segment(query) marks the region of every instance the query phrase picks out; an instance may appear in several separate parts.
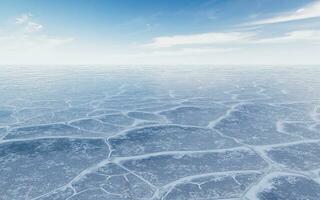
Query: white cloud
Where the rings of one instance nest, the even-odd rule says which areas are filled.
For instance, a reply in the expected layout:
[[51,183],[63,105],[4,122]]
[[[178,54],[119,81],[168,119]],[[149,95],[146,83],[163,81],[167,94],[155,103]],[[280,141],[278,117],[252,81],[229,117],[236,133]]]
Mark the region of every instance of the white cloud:
[[307,19],[311,18],[320,17],[320,2],[319,0],[315,2],[308,5],[293,12],[285,13],[281,15],[269,18],[256,21],[249,23],[245,24],[248,25],[260,25],[269,24],[286,22],[298,20]]
[[27,14],[23,14],[17,17],[16,18],[15,20],[16,24],[23,24],[29,21],[29,19],[33,16],[29,13]]
[[31,22],[28,22],[25,28],[26,31],[30,33],[35,32],[37,32],[43,29],[43,25],[33,22],[29,21]]
[[275,37],[271,38],[266,38],[256,41],[256,43],[286,43],[309,42],[320,42],[320,31],[318,30],[297,30],[299,31],[294,31],[286,33],[284,36]]
[[43,30],[43,25],[40,24],[33,21],[30,14],[25,14],[16,18],[15,23],[2,27],[1,26],[0,39],[0,53],[1,57],[0,62],[25,62],[42,60],[54,58],[56,54],[62,54],[63,51],[66,51],[65,47],[67,47],[66,45],[74,41],[74,38],[70,37],[64,37],[52,36],[45,33],[45,31],[38,33],[41,30]]
[[15,23],[20,26],[24,28],[22,29],[27,33],[31,33],[41,31],[43,29],[43,25],[33,21],[32,18],[32,14],[28,13],[29,14],[23,14],[15,18]]
[[186,45],[196,45],[217,44],[233,44],[246,42],[252,39],[255,34],[254,33],[246,32],[213,32],[209,33],[198,34],[188,35],[181,35],[162,37],[158,37],[154,38],[152,42],[143,46],[147,47],[160,48],[166,47],[170,47]]
[[[320,44],[320,30],[298,30],[296,31],[288,32],[281,35],[269,37],[263,37],[259,36],[259,32],[238,32],[220,33],[216,32],[212,33],[207,33],[191,35],[183,35],[167,37],[158,37],[154,38],[152,42],[148,44],[142,46],[152,48],[157,50],[149,52],[150,55],[196,55],[214,53],[222,53],[231,51],[238,48],[244,49],[248,47],[248,45],[271,44],[283,43],[290,44],[301,43],[306,45],[315,44]],[[225,46],[221,46],[222,43]]]

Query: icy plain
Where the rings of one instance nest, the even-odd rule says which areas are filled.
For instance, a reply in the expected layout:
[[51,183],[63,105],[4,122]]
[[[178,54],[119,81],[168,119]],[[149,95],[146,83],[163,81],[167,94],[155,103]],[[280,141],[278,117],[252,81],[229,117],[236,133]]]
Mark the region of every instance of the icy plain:
[[78,66],[58,67],[43,66],[31,67],[10,67],[0,66],[0,200],[289,200],[320,200],[320,68],[315,67],[226,67],[186,66],[143,67],[139,66],[121,67],[82,67]]

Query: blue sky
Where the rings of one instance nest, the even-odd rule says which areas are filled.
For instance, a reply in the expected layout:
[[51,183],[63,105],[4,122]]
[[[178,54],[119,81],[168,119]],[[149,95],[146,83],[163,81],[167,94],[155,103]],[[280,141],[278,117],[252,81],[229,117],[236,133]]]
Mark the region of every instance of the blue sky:
[[46,0],[2,0],[0,7],[0,64],[7,64],[320,64],[320,59],[316,52],[320,52],[320,0],[315,0],[157,0],[152,1],[148,0],[59,0],[52,1]]

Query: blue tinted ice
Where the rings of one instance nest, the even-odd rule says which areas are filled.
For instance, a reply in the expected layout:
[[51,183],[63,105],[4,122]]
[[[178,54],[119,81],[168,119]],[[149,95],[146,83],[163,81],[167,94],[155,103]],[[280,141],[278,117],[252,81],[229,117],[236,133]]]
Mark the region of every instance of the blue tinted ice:
[[11,67],[1,66],[0,74],[0,200],[195,200],[303,200],[320,200],[320,70],[315,67],[214,67],[198,66],[154,67],[110,67],[51,67],[47,66],[29,67]]

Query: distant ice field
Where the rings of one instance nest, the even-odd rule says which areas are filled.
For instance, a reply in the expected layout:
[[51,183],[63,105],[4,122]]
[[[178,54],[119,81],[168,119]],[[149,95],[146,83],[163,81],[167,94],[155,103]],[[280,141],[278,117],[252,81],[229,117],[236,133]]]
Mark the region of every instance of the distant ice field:
[[263,66],[221,66],[217,67],[203,66],[64,66],[0,66],[0,200],[290,200],[320,200],[320,66],[271,67]]

